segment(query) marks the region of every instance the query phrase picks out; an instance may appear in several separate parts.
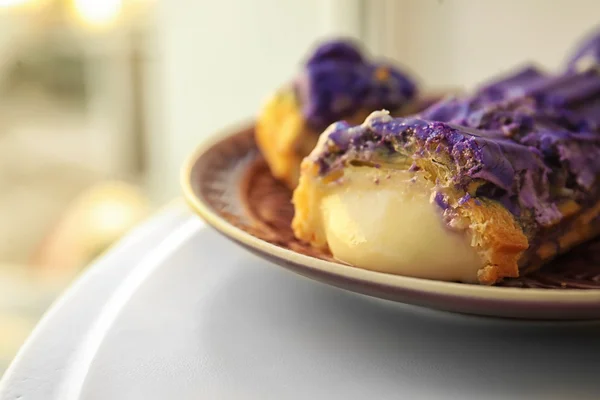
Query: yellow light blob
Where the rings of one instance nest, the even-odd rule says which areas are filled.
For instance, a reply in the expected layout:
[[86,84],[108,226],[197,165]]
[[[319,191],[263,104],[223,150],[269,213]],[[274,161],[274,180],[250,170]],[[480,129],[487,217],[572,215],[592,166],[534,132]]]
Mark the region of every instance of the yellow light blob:
[[119,16],[123,7],[123,0],[72,0],[74,10],[83,23],[94,26],[104,25],[108,25],[114,22]]

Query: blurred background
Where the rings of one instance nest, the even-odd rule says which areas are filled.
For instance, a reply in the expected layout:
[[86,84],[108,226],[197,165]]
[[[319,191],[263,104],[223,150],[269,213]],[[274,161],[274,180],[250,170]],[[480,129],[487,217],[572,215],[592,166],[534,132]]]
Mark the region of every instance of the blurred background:
[[449,0],[0,0],[0,373],[6,367],[29,332],[56,296],[96,257],[143,219],[179,195],[178,171],[184,158],[203,138],[254,115],[265,96],[293,74],[311,46],[319,39],[340,34],[360,39],[373,54],[395,59],[419,76],[424,87],[433,90],[471,87],[489,76],[531,60],[548,68],[559,68],[575,42],[597,25],[600,3],[594,0],[523,0],[499,1]]

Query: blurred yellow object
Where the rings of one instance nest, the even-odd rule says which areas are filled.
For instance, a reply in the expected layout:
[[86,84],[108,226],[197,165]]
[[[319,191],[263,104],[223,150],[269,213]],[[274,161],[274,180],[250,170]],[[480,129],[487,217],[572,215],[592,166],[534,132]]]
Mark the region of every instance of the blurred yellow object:
[[95,186],[81,195],[69,208],[64,216],[57,226],[49,236],[35,258],[34,263],[42,265],[46,271],[66,270],[76,272],[82,267],[120,238],[130,229],[147,216],[150,210],[150,203],[137,187],[123,182],[107,182]]
[[114,23],[118,18],[123,8],[123,0],[72,0],[72,5],[74,10],[81,21],[85,24],[91,26],[105,26]]

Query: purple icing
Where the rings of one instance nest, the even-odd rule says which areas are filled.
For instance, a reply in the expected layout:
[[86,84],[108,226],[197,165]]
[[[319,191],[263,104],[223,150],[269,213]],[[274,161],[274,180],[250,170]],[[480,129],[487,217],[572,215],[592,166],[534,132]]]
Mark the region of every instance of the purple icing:
[[[483,87],[472,96],[465,99],[448,98],[433,105],[422,113],[423,118],[440,121],[453,121],[461,125],[472,126],[477,125],[476,121],[486,112],[486,107],[513,100],[526,98],[536,103],[536,107],[560,107],[565,114],[571,112],[573,117],[580,123],[600,123],[600,108],[594,103],[600,101],[598,94],[600,90],[600,77],[597,71],[589,70],[582,72],[570,72],[557,76],[551,76],[531,67],[527,67],[501,79],[490,83]],[[526,120],[515,121],[512,125],[501,122],[495,126],[499,129],[510,130],[527,124]]]
[[[551,225],[562,218],[556,204],[564,200],[571,199],[585,205],[596,198],[596,178],[600,173],[600,76],[596,71],[571,72],[558,76],[547,76],[529,69],[484,87],[473,96],[463,99],[448,99],[433,106],[417,117],[392,119],[388,117],[371,118],[367,124],[351,128],[345,123],[334,125],[329,133],[329,147],[316,157],[323,173],[342,166],[346,159],[385,159],[400,153],[412,158],[433,157],[441,152],[448,156],[456,171],[452,184],[466,190],[474,178],[483,182],[474,195],[499,201],[518,217],[525,211],[541,226]],[[435,202],[442,207],[446,200],[435,195]],[[464,204],[470,195],[459,200]]]
[[295,83],[302,107],[303,114],[309,124],[317,130],[323,129],[332,122],[349,117],[359,110],[397,109],[411,101],[416,96],[416,86],[412,79],[406,74],[394,66],[381,62],[369,61],[361,53],[357,45],[347,40],[336,40],[324,44],[318,47],[307,61],[303,71]]
[[547,76],[543,72],[533,66],[528,66],[524,68],[501,78],[482,87],[478,91],[478,95],[490,101],[495,101],[504,99],[508,97],[517,97],[522,93],[518,93],[522,88],[527,87],[535,83],[543,80]]
[[463,205],[467,202],[472,198],[470,194],[468,193],[467,192],[464,196],[459,199],[458,203],[459,205]]
[[446,210],[449,206],[449,205],[445,196],[441,192],[437,192],[434,196],[434,200],[439,207],[443,210]]
[[333,61],[353,63],[363,63],[364,61],[361,53],[353,42],[342,39],[325,43],[318,47],[310,57],[306,63],[306,67],[311,67],[319,64],[323,62]]

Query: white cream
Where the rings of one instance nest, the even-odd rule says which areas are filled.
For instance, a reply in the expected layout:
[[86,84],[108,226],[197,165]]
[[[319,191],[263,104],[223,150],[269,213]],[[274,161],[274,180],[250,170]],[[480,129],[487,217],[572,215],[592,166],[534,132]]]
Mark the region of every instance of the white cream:
[[431,199],[433,184],[418,175],[405,171],[382,170],[368,167],[351,167],[344,170],[344,182],[337,187],[330,187],[321,199],[320,208],[322,225],[330,250],[337,259],[362,268],[408,276],[448,281],[477,282],[477,272],[482,266],[482,260],[471,246],[465,234],[449,230],[442,220],[442,211]]

